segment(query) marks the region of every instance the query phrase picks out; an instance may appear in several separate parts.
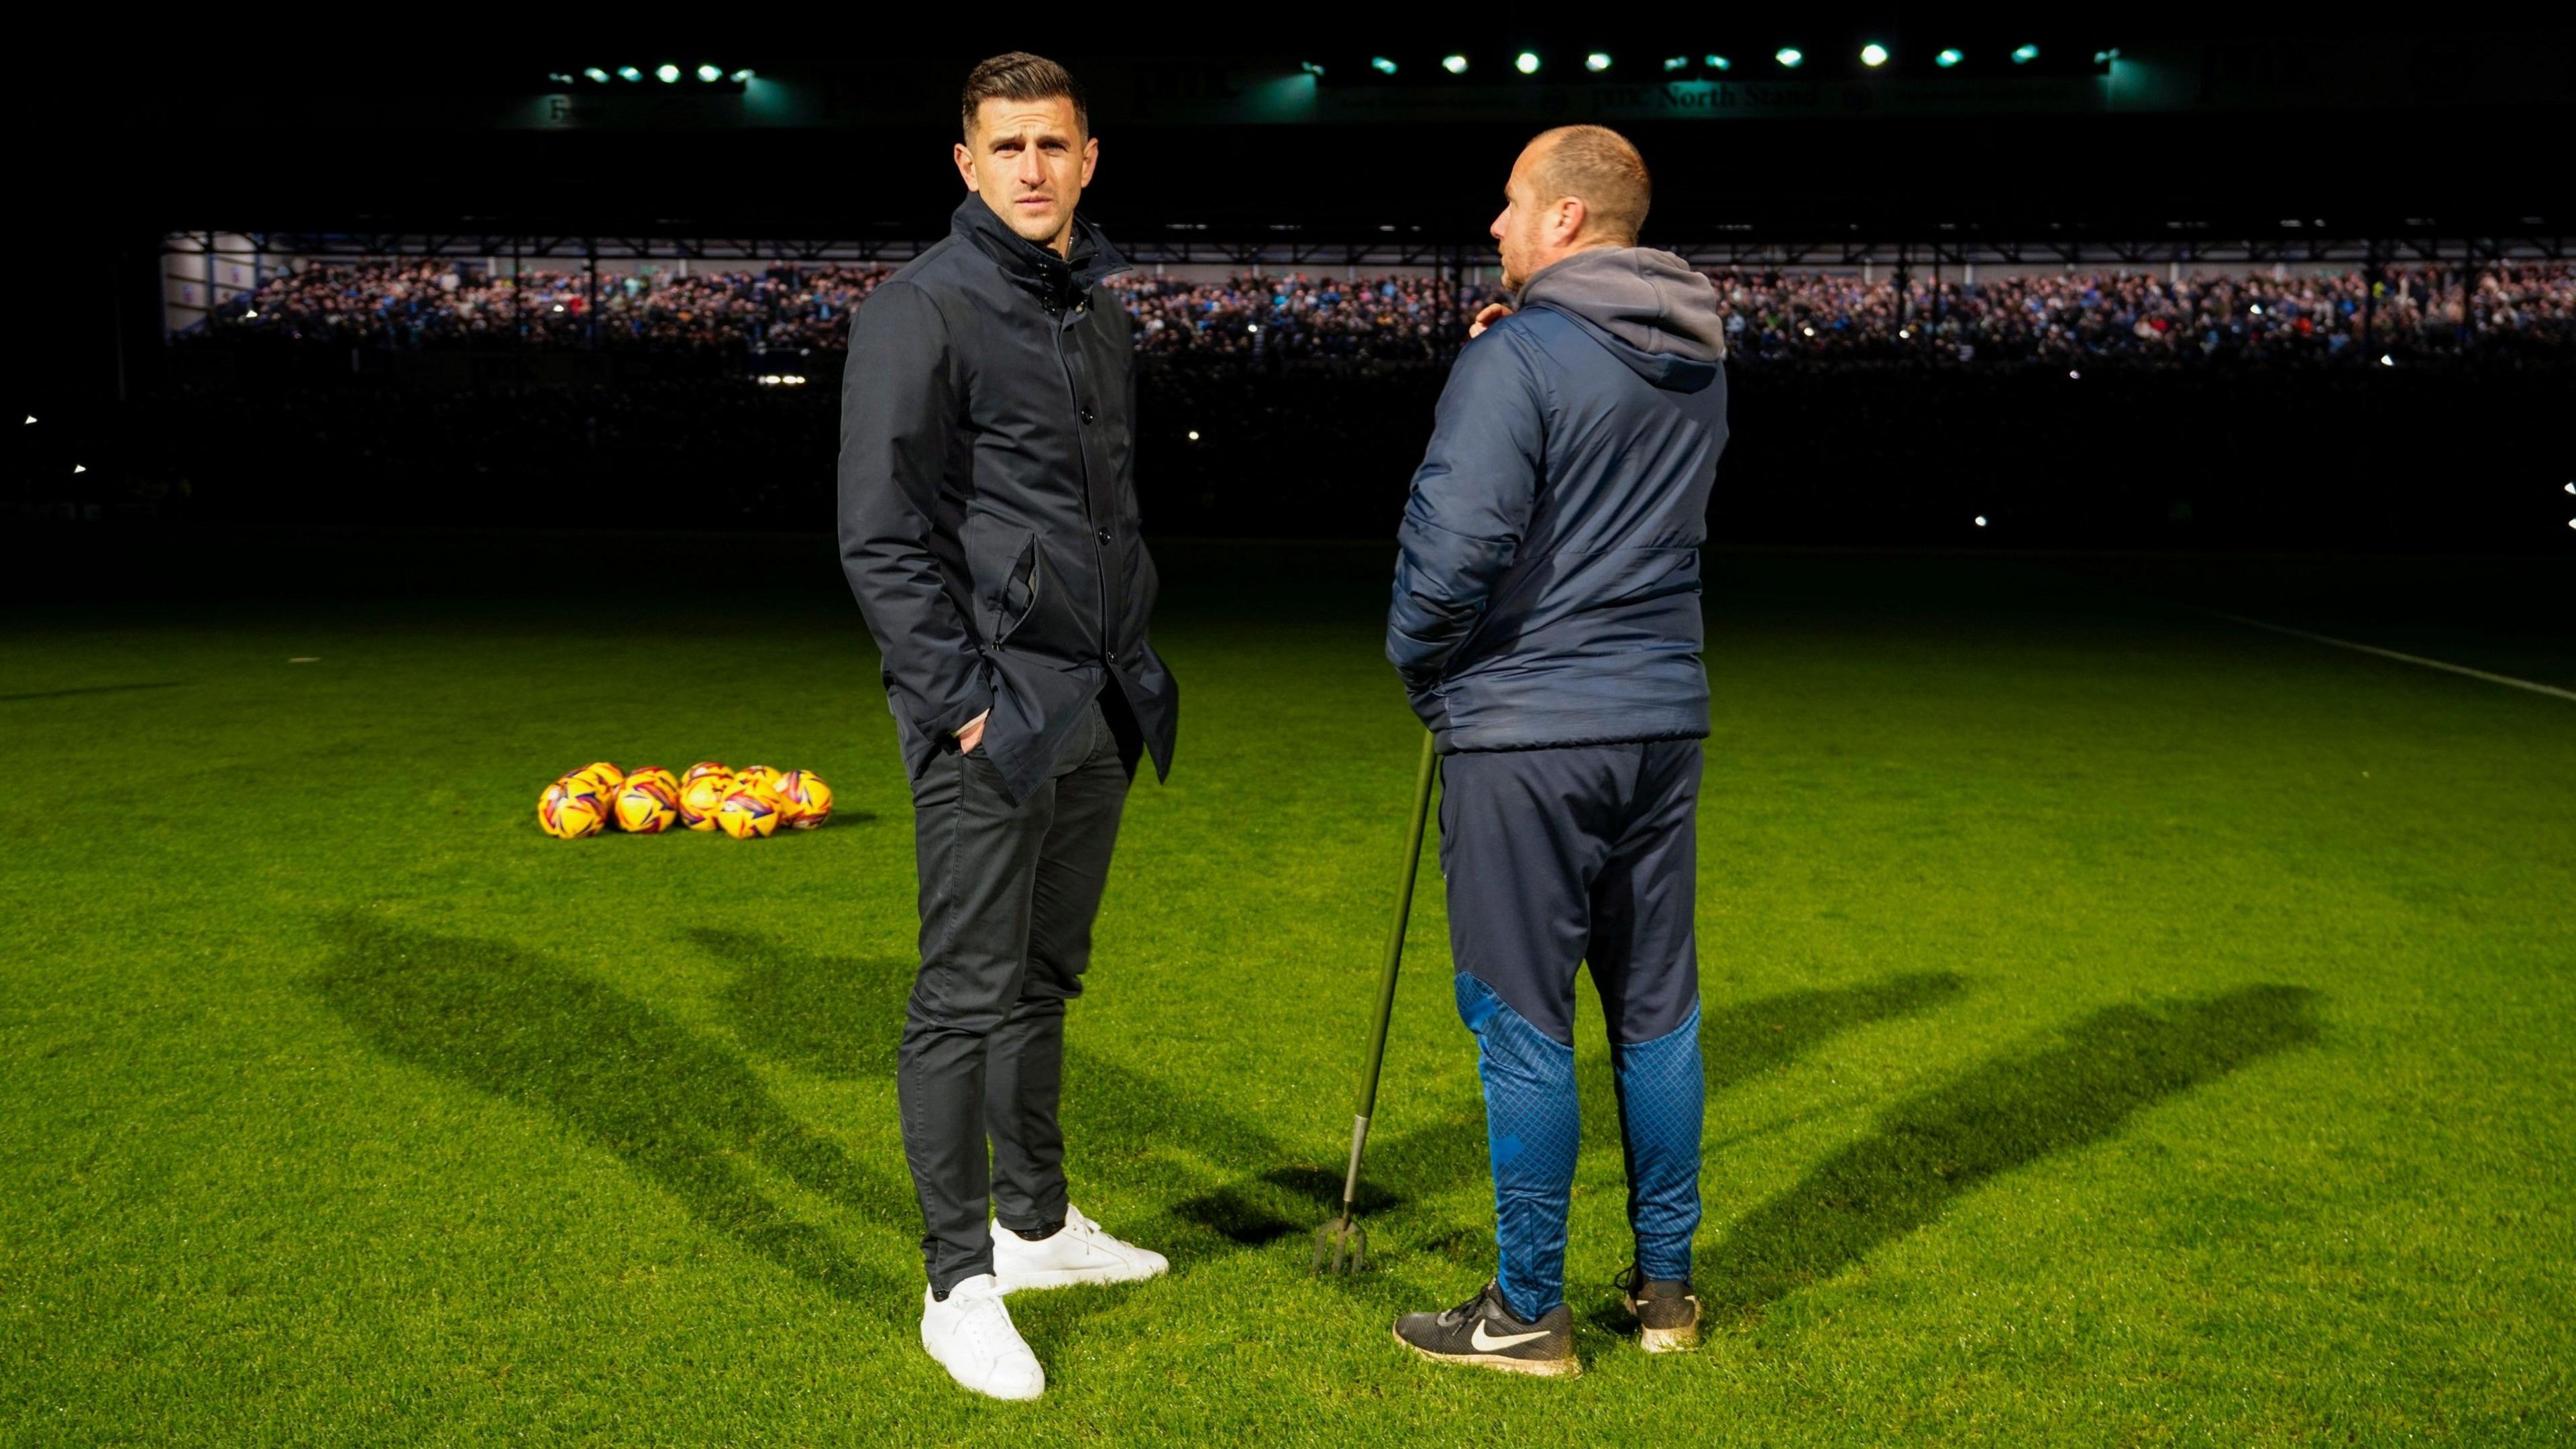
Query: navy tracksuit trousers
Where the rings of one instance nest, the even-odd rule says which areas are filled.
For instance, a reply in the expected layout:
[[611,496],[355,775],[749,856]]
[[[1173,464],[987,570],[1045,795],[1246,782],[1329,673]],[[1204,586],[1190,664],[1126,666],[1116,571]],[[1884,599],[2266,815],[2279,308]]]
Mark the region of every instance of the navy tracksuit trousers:
[[1455,753],[1445,759],[1440,838],[1460,1013],[1478,1041],[1497,1203],[1498,1282],[1508,1306],[1526,1322],[1563,1302],[1563,1263],[1579,1129],[1573,1042],[1576,971],[1588,961],[1605,1010],[1620,1112],[1637,1260],[1649,1280],[1685,1279],[1700,1215],[1698,1180],[1704,1095],[1695,953],[1696,811],[1703,748],[1696,739],[1597,746]]

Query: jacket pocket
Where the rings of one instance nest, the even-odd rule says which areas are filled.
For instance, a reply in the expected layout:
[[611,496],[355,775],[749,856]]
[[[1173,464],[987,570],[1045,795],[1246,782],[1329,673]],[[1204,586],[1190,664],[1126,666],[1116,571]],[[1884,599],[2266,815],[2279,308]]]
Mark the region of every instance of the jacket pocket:
[[1043,587],[1042,551],[1038,534],[1030,532],[1012,565],[1002,579],[989,638],[995,646],[1004,643],[1035,613]]

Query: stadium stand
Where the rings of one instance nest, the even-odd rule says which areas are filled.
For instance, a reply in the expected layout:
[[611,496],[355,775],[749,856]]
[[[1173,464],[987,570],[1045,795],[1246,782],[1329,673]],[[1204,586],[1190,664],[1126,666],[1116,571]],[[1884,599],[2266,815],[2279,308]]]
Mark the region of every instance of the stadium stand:
[[[1938,366],[2065,365],[2100,362],[2171,366],[2524,352],[2556,356],[2576,352],[2576,266],[2552,262],[2426,266],[2281,275],[2096,272],[1895,279],[1826,272],[1714,270],[1736,361],[1771,366],[1903,363]],[[186,334],[188,340],[326,342],[406,349],[509,346],[771,353],[839,350],[852,312],[891,268],[838,266],[604,276],[595,284],[581,272],[529,271],[520,283],[451,261],[406,259],[312,264],[259,285]],[[1214,282],[1130,274],[1111,283],[1137,322],[1139,352],[1156,359],[1205,356],[1267,361],[1443,362],[1454,355],[1476,310],[1500,296],[1496,288],[1434,276],[1242,276]]]

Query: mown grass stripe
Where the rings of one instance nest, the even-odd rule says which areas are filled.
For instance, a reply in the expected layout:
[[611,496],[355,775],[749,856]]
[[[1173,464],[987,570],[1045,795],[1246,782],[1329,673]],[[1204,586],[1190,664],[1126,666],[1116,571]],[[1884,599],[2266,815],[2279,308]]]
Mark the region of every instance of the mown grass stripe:
[[2546,684],[2321,634],[2250,617],[2212,609],[2204,612],[2238,623],[2324,644],[2564,699],[2576,701],[2576,692]]

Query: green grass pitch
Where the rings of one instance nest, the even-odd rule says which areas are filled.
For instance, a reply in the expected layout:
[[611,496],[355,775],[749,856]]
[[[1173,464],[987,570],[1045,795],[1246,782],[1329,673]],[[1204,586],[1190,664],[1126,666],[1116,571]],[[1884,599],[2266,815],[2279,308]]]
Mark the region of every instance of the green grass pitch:
[[[0,907],[0,1442],[23,1444],[920,1443],[2510,1445],[2576,1438],[2576,703],[2333,650],[2148,601],[2102,570],[1958,557],[1717,555],[1709,602],[1715,711],[1702,818],[1701,940],[1710,1095],[1698,1281],[1714,1325],[1704,1352],[1647,1360],[1621,1332],[1609,1279],[1624,1262],[1622,1178],[1596,1003],[1584,1002],[1585,1137],[1568,1270],[1586,1376],[1552,1384],[1420,1365],[1387,1340],[1392,1314],[1462,1300],[1488,1273],[1490,1210],[1472,1045],[1453,1015],[1438,874],[1426,866],[1368,1178],[1376,1273],[1344,1283],[1306,1273],[1337,1175],[1418,734],[1378,653],[1383,549],[1170,547],[1162,643],[1186,690],[1178,771],[1136,788],[1067,1067],[1074,1200],[1176,1265],[1165,1281],[1013,1300],[1051,1382],[1033,1407],[970,1400],[917,1347],[918,1259],[890,1077],[914,934],[908,804],[866,638],[819,542],[627,538],[362,543],[342,572],[398,582],[313,602],[169,585],[157,603],[0,611],[0,729],[8,764]],[[839,819],[795,838],[544,838],[533,802],[555,773],[600,757],[680,768],[703,756],[819,769],[839,789]],[[412,588],[447,553],[562,586],[475,600],[473,585]]]

